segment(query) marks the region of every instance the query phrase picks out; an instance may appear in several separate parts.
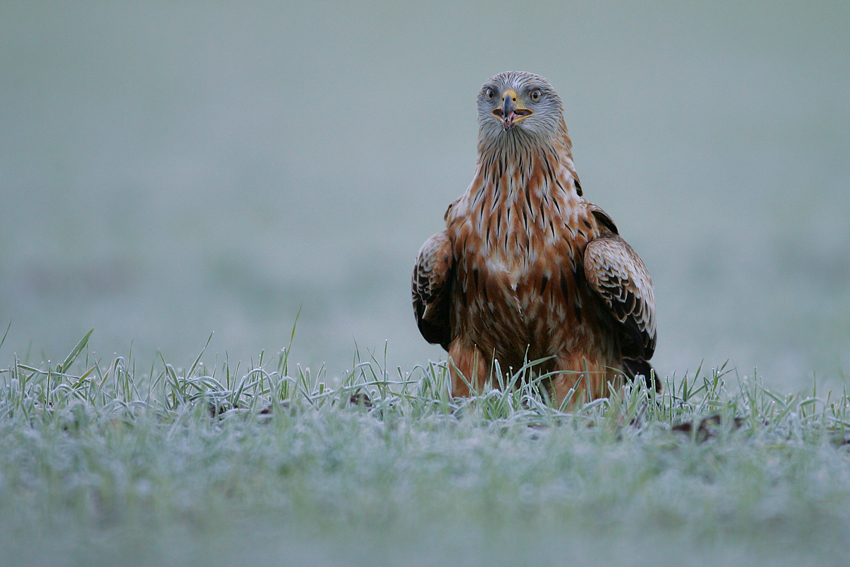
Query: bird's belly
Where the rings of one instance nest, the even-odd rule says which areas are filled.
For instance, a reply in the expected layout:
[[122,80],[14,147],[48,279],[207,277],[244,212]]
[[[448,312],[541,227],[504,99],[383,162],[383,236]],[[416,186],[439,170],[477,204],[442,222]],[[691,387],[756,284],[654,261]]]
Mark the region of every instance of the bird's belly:
[[575,303],[576,286],[568,257],[555,265],[564,265],[566,270],[559,270],[552,274],[551,270],[541,265],[526,266],[521,262],[496,257],[487,259],[480,267],[479,279],[468,304],[468,312],[462,320],[478,322],[469,330],[474,342],[496,352],[501,360],[511,360],[513,365],[520,364],[525,356],[534,359],[549,356],[569,346],[563,341],[576,332]]
[[[561,254],[559,250],[554,250],[533,262],[529,262],[527,258],[506,258],[500,255],[489,256],[483,264],[481,283],[491,290],[504,292],[505,297],[521,311],[529,311],[530,307],[551,303],[554,299],[549,297],[550,285],[561,287],[561,283],[573,283],[575,271],[569,254]],[[563,295],[567,290],[561,290]]]
[[485,275],[484,282],[488,287],[492,287],[506,289],[516,295],[517,288],[529,278],[529,272],[527,267],[523,266],[521,262],[513,261],[509,261],[499,257],[494,257],[486,259],[484,270]]

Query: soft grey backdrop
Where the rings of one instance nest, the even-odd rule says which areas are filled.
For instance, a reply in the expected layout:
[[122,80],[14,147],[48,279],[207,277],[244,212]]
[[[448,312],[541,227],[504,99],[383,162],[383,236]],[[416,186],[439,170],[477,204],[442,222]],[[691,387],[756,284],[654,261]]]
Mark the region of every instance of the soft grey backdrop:
[[655,280],[660,326],[656,366],[666,375],[731,361],[742,375],[757,369],[775,387],[796,389],[816,375],[835,379],[850,368],[850,9],[849,2],[539,2],[469,1],[457,7],[441,2],[33,2],[0,3],[0,323],[13,323],[1,357],[60,358],[92,326],[92,348],[106,358],[131,351],[145,365],[156,359],[157,349],[172,363],[188,364],[215,331],[209,352],[243,361],[285,347],[297,312],[302,309],[292,356],[314,370],[325,362],[331,376],[350,368],[355,346],[382,359],[386,340],[389,365],[406,369],[444,355],[418,337],[409,302],[409,274],[418,246],[441,227],[444,209],[470,182],[475,156],[475,97],[482,81],[500,70],[523,69],[546,75],[562,95],[585,196],[608,211],[646,262]]

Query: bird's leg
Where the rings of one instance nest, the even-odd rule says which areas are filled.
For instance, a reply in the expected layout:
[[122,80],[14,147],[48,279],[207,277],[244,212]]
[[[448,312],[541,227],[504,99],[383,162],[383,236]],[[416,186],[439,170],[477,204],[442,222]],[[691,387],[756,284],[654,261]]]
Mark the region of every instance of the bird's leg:
[[584,356],[567,354],[558,356],[555,367],[559,373],[552,380],[553,388],[557,402],[560,406],[569,397],[571,406],[580,405],[590,400],[607,396],[608,381],[617,386],[622,386],[622,375],[616,375],[608,365],[596,360],[589,360]]
[[449,362],[452,390],[452,395],[458,397],[469,397],[471,387],[479,392],[483,389],[490,367],[489,360],[476,345],[464,343],[461,339],[455,339],[449,347]]

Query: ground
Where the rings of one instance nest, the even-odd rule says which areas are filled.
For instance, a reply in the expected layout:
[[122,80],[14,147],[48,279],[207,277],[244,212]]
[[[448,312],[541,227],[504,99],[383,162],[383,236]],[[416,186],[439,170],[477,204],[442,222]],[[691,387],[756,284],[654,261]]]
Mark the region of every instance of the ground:
[[[741,380],[719,368],[665,381],[664,393],[655,397],[642,387],[619,392],[570,413],[554,408],[535,382],[512,388],[497,377],[492,389],[468,400],[448,397],[444,363],[391,374],[376,360],[363,361],[341,381],[311,375],[290,362],[288,348],[269,360],[263,355],[244,368],[203,365],[205,354],[183,369],[161,360],[143,371],[130,356],[106,362],[87,359],[85,340],[60,363],[27,364],[13,358],[0,373],[0,555],[3,565],[57,564],[196,565],[218,564],[369,565],[520,565],[533,563],[651,565],[840,564],[840,550],[850,531],[850,472],[847,440],[848,398],[815,390],[780,396],[765,389],[758,379]],[[521,384],[523,375],[506,378]]]

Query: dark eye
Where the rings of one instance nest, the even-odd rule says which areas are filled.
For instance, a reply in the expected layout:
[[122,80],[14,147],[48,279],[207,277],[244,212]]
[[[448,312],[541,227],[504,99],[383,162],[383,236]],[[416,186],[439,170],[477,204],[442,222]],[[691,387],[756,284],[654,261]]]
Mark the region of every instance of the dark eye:
[[494,89],[488,88],[485,91],[485,95],[488,100],[492,100],[495,95],[495,94],[493,90]]
[[531,92],[530,97],[533,102],[538,102],[541,98],[542,94],[540,90],[536,89]]

